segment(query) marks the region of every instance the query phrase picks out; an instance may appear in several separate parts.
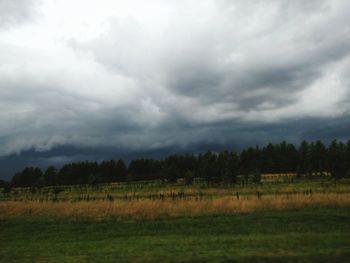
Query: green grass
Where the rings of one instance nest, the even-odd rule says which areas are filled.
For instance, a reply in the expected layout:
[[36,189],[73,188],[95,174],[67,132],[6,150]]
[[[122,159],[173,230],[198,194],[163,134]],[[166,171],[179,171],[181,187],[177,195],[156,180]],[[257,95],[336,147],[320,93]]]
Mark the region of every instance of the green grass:
[[61,220],[24,218],[0,222],[0,262],[16,262],[350,262],[350,209],[334,208],[309,209],[276,211],[224,216],[190,217],[139,221],[115,220],[96,221],[92,220]]

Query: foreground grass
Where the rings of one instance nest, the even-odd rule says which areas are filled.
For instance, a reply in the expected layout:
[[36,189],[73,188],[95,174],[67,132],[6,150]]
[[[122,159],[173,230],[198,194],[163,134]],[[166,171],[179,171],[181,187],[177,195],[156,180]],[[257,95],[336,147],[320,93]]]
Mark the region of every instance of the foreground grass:
[[293,209],[278,211],[268,211],[245,214],[174,218],[149,220],[118,220],[106,219],[102,220],[84,219],[56,219],[40,217],[25,217],[9,220],[0,220],[0,262],[7,262],[265,262],[350,262],[350,209],[335,207],[333,208],[315,208]]

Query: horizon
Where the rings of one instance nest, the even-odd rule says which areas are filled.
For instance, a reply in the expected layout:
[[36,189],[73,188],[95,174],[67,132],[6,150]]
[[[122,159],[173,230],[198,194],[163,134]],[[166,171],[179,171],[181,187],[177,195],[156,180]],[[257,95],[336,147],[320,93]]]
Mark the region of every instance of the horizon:
[[[209,152],[217,155],[224,152],[233,153],[237,154],[239,158],[243,151],[246,151],[250,149],[257,149],[261,151],[270,145],[274,147],[279,146],[284,143],[288,145],[293,145],[298,153],[302,143],[306,142],[310,148],[309,151],[315,143],[319,142],[323,145],[328,149],[333,141],[335,141],[338,143],[343,143],[346,149],[350,149],[349,147],[350,139],[342,141],[334,139],[334,140],[326,142],[320,140],[310,141],[303,141],[297,144],[286,141],[282,141],[278,143],[269,143],[262,145],[256,145],[248,146],[243,148],[229,149],[221,149],[211,150],[209,149],[201,151],[195,152],[180,152],[164,154],[160,155],[156,155],[151,153],[144,153],[144,155],[139,154],[133,157],[129,156],[127,158],[119,157],[102,158],[98,159],[94,158],[87,159],[79,158],[75,160],[71,160],[66,162],[62,159],[58,162],[57,161],[53,161],[49,164],[33,165],[29,164],[23,165],[21,169],[7,174],[1,174],[0,179],[1,180],[9,181],[16,173],[21,173],[23,169],[30,168],[39,168],[43,172],[49,168],[54,167],[59,170],[63,167],[70,164],[78,164],[86,162],[91,163],[95,162],[99,165],[107,161],[107,162],[112,161],[116,162],[120,160],[125,164],[127,169],[130,165],[131,162],[144,159],[148,160],[152,160],[163,161],[170,157],[191,155],[197,158],[199,155],[203,155]],[[297,170],[297,167],[292,168]],[[1,164],[1,158],[0,160],[0,166]]]

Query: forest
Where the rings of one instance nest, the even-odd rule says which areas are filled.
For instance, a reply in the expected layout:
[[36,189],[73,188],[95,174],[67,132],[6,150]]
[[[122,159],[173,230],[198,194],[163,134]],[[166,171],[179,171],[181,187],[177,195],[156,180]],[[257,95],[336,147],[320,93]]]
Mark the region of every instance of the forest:
[[209,183],[218,183],[222,182],[234,184],[240,178],[254,182],[260,182],[261,174],[272,173],[294,173],[298,176],[313,178],[327,174],[336,179],[350,177],[350,139],[345,143],[341,141],[333,140],[328,146],[319,140],[312,142],[303,141],[298,147],[284,141],[278,144],[269,144],[263,147],[250,147],[239,152],[232,151],[210,152],[196,154],[171,155],[161,160],[148,158],[131,160],[128,167],[123,160],[112,160],[100,162],[85,161],[65,164],[59,169],[51,165],[44,171],[37,167],[27,167],[15,174],[10,182],[0,182],[5,187],[37,187],[60,185],[74,185],[85,184],[96,185],[100,183],[140,181],[151,180],[160,180],[171,183],[183,178],[185,184],[192,184],[195,178],[201,178]]

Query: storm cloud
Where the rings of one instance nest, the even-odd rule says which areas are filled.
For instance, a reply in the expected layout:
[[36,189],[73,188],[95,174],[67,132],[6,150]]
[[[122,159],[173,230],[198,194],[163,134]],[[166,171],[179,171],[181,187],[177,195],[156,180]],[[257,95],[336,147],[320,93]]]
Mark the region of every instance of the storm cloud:
[[139,1],[110,1],[0,0],[0,163],[15,167],[18,159],[18,167],[30,164],[61,163],[78,159],[125,158],[149,155],[158,156],[179,151],[191,152],[240,147],[284,140],[297,143],[304,139],[347,139],[350,131],[350,19],[348,15],[349,1],[245,1],[205,0],[200,2],[192,0],[169,1],[151,0],[146,3]]

